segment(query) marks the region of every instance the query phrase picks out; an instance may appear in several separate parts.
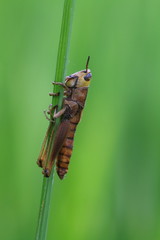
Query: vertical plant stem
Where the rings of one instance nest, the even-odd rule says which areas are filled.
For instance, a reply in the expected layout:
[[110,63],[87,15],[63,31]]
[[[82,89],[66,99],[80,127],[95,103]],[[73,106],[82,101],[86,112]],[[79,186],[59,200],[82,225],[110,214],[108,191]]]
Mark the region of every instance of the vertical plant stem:
[[[64,2],[64,6],[62,22],[60,38],[58,51],[57,62],[56,68],[55,81],[62,82],[64,81],[66,74],[66,69],[69,49],[72,24],[73,15],[75,0],[65,0]],[[51,196],[53,185],[54,180],[53,177],[53,170],[52,168],[52,172],[49,178],[43,178],[43,182],[41,198],[41,199],[38,222],[36,236],[36,240],[45,240],[47,235],[48,219],[50,206]],[[60,92],[60,93],[59,97],[54,97],[52,98],[52,102],[53,106],[58,104],[58,108],[59,110],[62,106],[63,94],[63,89],[62,89],[58,86],[54,86],[54,92]],[[52,126],[52,130],[50,134],[54,132],[52,139],[54,140],[55,134],[60,121],[61,120],[57,119],[55,125],[51,123],[50,123]],[[51,152],[51,148],[52,148],[54,143],[52,143],[49,150],[47,151]]]

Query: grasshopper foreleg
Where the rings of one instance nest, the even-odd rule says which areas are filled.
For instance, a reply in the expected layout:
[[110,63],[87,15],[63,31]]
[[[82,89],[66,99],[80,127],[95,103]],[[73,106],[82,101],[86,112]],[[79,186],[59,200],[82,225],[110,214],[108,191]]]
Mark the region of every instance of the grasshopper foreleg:
[[60,82],[54,82],[53,80],[52,84],[55,85],[57,85],[62,86],[65,90],[70,92],[70,90],[64,83]]
[[[64,94],[64,95],[69,96],[71,95],[71,91],[64,83],[60,82],[52,82],[52,84],[61,86],[65,89]],[[58,93],[49,93],[49,96],[59,96],[60,94],[60,92],[56,92]]]

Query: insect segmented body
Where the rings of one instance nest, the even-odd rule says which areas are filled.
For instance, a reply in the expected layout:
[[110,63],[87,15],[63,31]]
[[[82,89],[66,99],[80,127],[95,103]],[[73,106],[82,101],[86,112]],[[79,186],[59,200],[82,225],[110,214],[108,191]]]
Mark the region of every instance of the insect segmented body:
[[[62,179],[68,171],[68,167],[73,147],[73,141],[77,125],[79,122],[81,117],[82,111],[84,107],[88,91],[88,88],[90,84],[90,80],[92,76],[91,72],[88,68],[89,56],[86,65],[86,69],[67,76],[64,84],[62,83],[55,82],[52,84],[60,85],[65,88],[64,94],[65,96],[63,102],[63,108],[58,112],[54,113],[53,119],[61,117],[61,122],[56,133],[55,139],[53,147],[49,161],[46,164],[46,143],[45,143],[37,162],[40,167],[43,167],[43,173],[45,177],[49,177],[54,163],[57,157],[56,164],[56,168],[58,176]],[[54,96],[58,94],[52,93],[51,96]]]

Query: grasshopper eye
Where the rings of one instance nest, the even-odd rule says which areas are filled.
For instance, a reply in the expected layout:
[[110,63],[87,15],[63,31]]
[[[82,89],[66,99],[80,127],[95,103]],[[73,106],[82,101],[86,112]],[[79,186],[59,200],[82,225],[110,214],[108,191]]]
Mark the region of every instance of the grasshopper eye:
[[87,81],[89,81],[92,76],[91,72],[90,74],[89,72],[85,77],[84,75],[84,80]]

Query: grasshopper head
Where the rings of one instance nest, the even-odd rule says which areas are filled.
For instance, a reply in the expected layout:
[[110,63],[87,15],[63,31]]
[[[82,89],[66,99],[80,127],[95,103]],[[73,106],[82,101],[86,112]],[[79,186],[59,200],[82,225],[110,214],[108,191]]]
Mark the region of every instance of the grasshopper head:
[[92,76],[91,71],[92,70],[88,69],[88,65],[90,57],[88,57],[86,65],[86,69],[75,73],[70,75],[71,76],[67,76],[65,80],[65,83],[67,87],[71,88],[88,87],[90,84],[90,80]]

